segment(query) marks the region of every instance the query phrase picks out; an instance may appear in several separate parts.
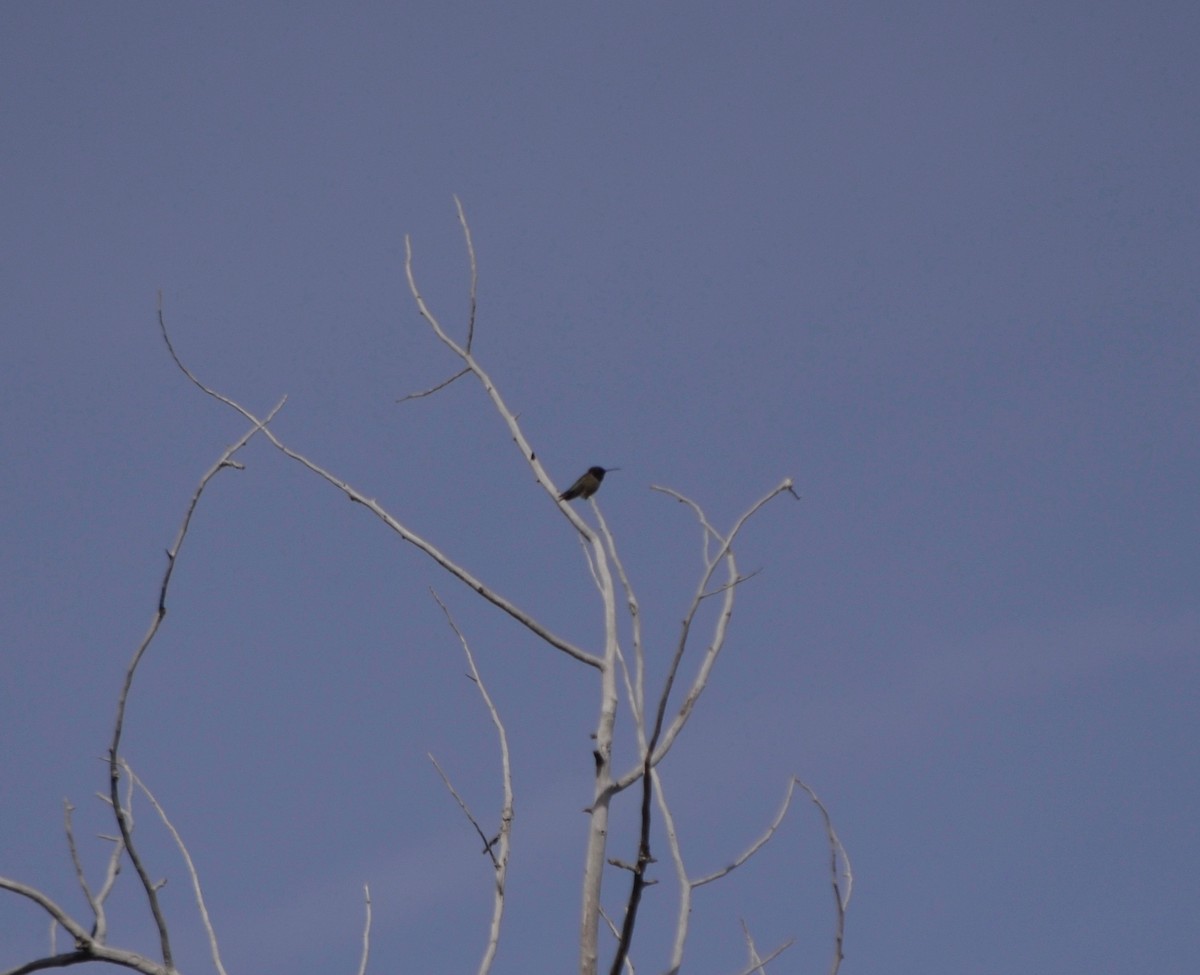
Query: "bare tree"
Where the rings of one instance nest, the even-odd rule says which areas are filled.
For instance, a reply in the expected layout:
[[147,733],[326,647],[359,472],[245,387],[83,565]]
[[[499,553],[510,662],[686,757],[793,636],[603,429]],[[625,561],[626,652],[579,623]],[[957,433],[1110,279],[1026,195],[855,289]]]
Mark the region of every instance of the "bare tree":
[[[602,931],[613,940],[609,972],[633,971],[631,952],[653,855],[650,836],[657,817],[679,889],[668,974],[682,968],[694,890],[728,876],[766,846],[784,820],[798,787],[820,811],[830,851],[830,882],[835,902],[831,975],[841,964],[845,914],[853,885],[849,863],[825,806],[802,780],[789,779],[779,811],[758,838],[719,871],[698,877],[689,870],[678,842],[673,811],[662,782],[661,767],[694,714],[725,644],[738,589],[750,577],[739,570],[734,546],[744,526],[780,495],[797,496],[788,478],[757,499],[726,531],[715,528],[697,502],[665,486],[653,488],[691,510],[702,534],[703,557],[694,592],[684,614],[662,686],[648,689],[640,604],[596,499],[586,495],[594,525],[562,497],[497,386],[474,355],[477,264],[468,221],[456,198],[470,269],[470,299],[464,339],[456,340],[431,311],[417,284],[411,242],[406,238],[406,275],[415,305],[434,336],[459,360],[460,368],[447,379],[403,399],[435,395],[460,379],[472,377],[480,383],[538,484],[580,538],[605,624],[602,648],[583,648],[544,625],[534,612],[512,601],[361,491],[285,444],[269,426],[285,400],[261,418],[201,381],[182,361],[172,344],[160,300],[159,319],[162,336],[173,361],[196,387],[242,416],[248,425],[242,438],[224,451],[199,481],[168,555],[151,624],[125,672],[107,757],[109,780],[105,798],[117,828],[102,885],[93,892],[82,868],[67,805],[66,834],[76,876],[92,915],[91,923],[81,922],[35,887],[1,876],[0,887],[39,906],[74,942],[70,950],[57,951],[52,937],[49,953],[1,974],[13,975],[88,962],[104,962],[155,975],[175,973],[168,924],[159,903],[157,886],[137,850],[132,809],[135,790],[143,793],[180,849],[208,936],[214,969],[225,975],[215,931],[209,921],[197,868],[164,809],[132,770],[121,749],[125,709],[139,665],[163,623],[173,571],[204,490],[221,470],[241,467],[235,456],[254,437],[263,436],[279,451],[373,514],[385,527],[429,557],[442,570],[525,627],[548,648],[595,672],[600,697],[593,737],[594,783],[587,805],[588,827],[580,906],[580,975],[596,975],[602,960]],[[495,830],[485,829],[436,760],[434,766],[481,841],[494,873],[493,911],[479,967],[480,975],[489,972],[501,942],[514,805],[510,755],[504,721],[486,686],[468,642],[442,598],[433,593],[466,656],[471,675],[498,736],[503,794]],[[108,945],[106,903],[123,862],[132,864],[159,937],[155,956]],[[638,805],[636,855],[631,863],[610,855],[610,812],[626,793]],[[611,918],[600,901],[604,876],[615,871],[629,882],[620,914]],[[613,759],[620,712],[640,758],[628,768],[615,768]],[[761,954],[744,923],[748,962],[744,972],[762,972],[791,942]],[[364,889],[366,913],[359,973],[367,972],[372,897]],[[716,603],[710,633],[698,634],[701,608]],[[623,642],[621,622],[627,615],[629,638]]]

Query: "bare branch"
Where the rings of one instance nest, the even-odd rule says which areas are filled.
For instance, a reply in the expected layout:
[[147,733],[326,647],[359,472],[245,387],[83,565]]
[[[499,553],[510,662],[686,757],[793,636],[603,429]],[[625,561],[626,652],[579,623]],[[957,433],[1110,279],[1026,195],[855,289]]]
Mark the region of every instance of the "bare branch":
[[604,548],[588,528],[588,533],[600,581],[600,590],[604,611],[605,648],[604,665],[601,671],[599,712],[594,739],[594,757],[596,763],[593,800],[589,810],[590,817],[584,869],[580,938],[580,972],[595,973],[598,961],[600,895],[604,868],[604,857],[608,839],[611,800],[614,793],[612,786],[612,761],[614,730],[619,699],[616,683],[617,660],[619,655],[614,588]]
[[764,970],[764,966],[777,958],[781,955],[795,943],[795,939],[788,939],[767,955],[761,958],[757,963],[741,970],[737,975],[753,975],[754,971]]
[[458,792],[432,753],[426,753],[428,757],[441,778],[447,789],[458,804],[466,817],[476,831],[483,843],[483,850],[492,858],[494,866],[499,866],[496,862],[496,856],[492,848],[492,842],[486,834],[464,800]]
[[[829,813],[812,788],[799,778],[794,776],[789,779],[784,799],[776,815],[765,831],[748,849],[724,869],[687,883],[693,889],[722,878],[745,863],[773,838],[789,808],[797,786],[807,794],[822,816],[831,853],[830,869],[832,889],[835,901],[835,949],[829,975],[837,975],[843,956],[845,917],[850,900],[853,883],[853,877],[848,855],[836,833]],[[746,971],[755,971],[753,966]],[[759,964],[765,964],[769,957]]]
[[113,948],[90,939],[81,947],[71,952],[55,954],[28,962],[7,970],[0,975],[26,975],[33,972],[91,962],[102,962],[130,969],[148,975],[179,975],[175,969],[155,962],[133,951]]
[[175,975],[174,970],[168,966],[158,964],[135,952],[112,948],[100,942],[47,895],[40,890],[6,877],[0,877],[0,888],[26,898],[42,908],[56,925],[61,926],[75,941],[75,951],[57,953],[27,962],[7,970],[0,975],[25,975],[32,972],[61,967],[92,961],[108,962],[150,975]]
[[372,921],[372,905],[369,886],[364,885],[365,916],[362,941],[363,943],[361,959],[357,975],[365,975],[369,958],[370,940],[370,933]]
[[[836,919],[834,956],[831,962],[830,975],[836,975],[843,959],[845,917],[852,893],[853,876],[848,854],[837,835],[828,811],[812,789],[801,780],[795,780],[807,793],[820,812],[824,823],[830,848],[831,859],[830,863],[832,892],[835,900]],[[844,876],[845,880],[844,891],[840,879]]]
[[[657,488],[692,506],[704,529],[706,566],[682,624],[680,636],[659,697],[653,728],[643,746],[642,769],[629,772],[613,786],[615,792],[640,779],[642,788],[639,846],[623,923],[621,939],[609,975],[616,975],[631,943],[642,893],[646,884],[645,870],[653,860],[649,843],[653,789],[652,767],[669,749],[674,736],[659,747],[667,705],[687,645],[692,623],[702,602],[711,595],[724,594],[724,604],[717,620],[714,636],[691,688],[672,725],[674,735],[682,728],[704,688],[716,658],[723,646],[732,611],[736,585],[740,582],[732,547],[733,542],[744,525],[771,497],[790,488],[790,480],[785,480],[779,487],[749,508],[737,521],[727,537],[720,536],[710,524],[698,504],[669,489]],[[710,591],[709,584],[717,565],[723,561],[727,564],[728,583]],[[716,555],[709,559],[707,541],[710,536],[721,543]]]
[[[673,659],[660,698],[654,733],[651,738],[656,744],[649,764],[655,765],[663,758],[686,723],[705,688],[713,667],[723,647],[733,607],[733,599],[739,577],[732,548],[733,542],[750,518],[772,499],[781,493],[791,491],[790,477],[755,503],[740,516],[727,536],[723,537],[711,526],[699,505],[672,489],[655,486],[651,488],[669,495],[692,508],[704,529],[705,536],[720,542],[718,550],[708,561],[698,584],[691,604],[683,620]],[[687,694],[669,725],[659,733],[672,687],[686,648],[692,624],[702,602],[707,596],[721,592],[725,597],[715,625],[713,636]],[[642,776],[642,762],[615,781],[614,789],[618,791],[629,787]],[[721,561],[727,564],[727,582],[710,593],[709,584],[712,576]]]
[[760,975],[765,975],[765,971],[761,957],[758,952],[755,942],[744,919],[740,919],[740,921],[752,969]]
[[461,377],[470,373],[469,369],[464,368],[449,378],[427,389],[408,394],[396,400],[397,403],[401,403],[431,395],[447,387]]
[[[473,680],[485,704],[497,733],[501,754],[503,794],[499,834],[494,838],[488,839],[470,814],[462,800],[454,794],[484,841],[486,851],[491,858],[496,876],[492,918],[487,945],[478,971],[479,975],[488,975],[498,948],[505,902],[506,882],[514,809],[511,763],[506,730],[479,671],[468,642],[446,606],[435,591],[430,590],[445,614],[448,623],[459,639],[467,659]],[[439,767],[439,772],[449,788],[449,783]]]
[[210,950],[215,967],[220,975],[227,975],[220,957],[218,940],[208,912],[198,874],[189,852],[181,836],[169,819],[164,810],[146,784],[136,776],[128,762],[122,759],[121,764],[130,779],[140,788],[152,805],[174,840],[185,862],[192,884],[198,908],[209,942]]
[[471,355],[469,350],[455,342],[443,328],[428,306],[416,283],[413,265],[413,251],[410,237],[405,234],[405,265],[406,275],[410,290],[419,313],[431,327],[440,341],[459,357],[467,361]]
[[600,668],[603,663],[601,659],[585,651],[549,630],[532,616],[489,587],[422,537],[417,535],[395,519],[374,500],[368,498],[324,469],[279,442],[267,431],[268,436],[284,454],[300,463],[339,489],[353,501],[366,507],[404,540],[412,544],[485,599],[508,614],[551,646],[592,667]]
[[207,386],[194,374],[184,364],[174,348],[169,336],[165,320],[162,291],[159,291],[157,315],[161,333],[170,355],[176,365],[192,383],[205,393],[240,413],[247,419],[257,424],[259,429],[265,426],[286,401],[287,397],[283,397],[266,420],[259,423],[256,418],[244,410],[237,404],[217,391]]
[[649,838],[651,819],[650,807],[653,794],[653,777],[650,759],[653,753],[653,743],[649,742],[644,752],[645,758],[642,781],[643,788],[640,815],[640,829],[637,860],[632,869],[631,887],[626,906],[619,943],[610,968],[610,975],[619,975],[631,946],[642,895],[647,884],[646,869],[653,860],[650,849]]
[[[283,406],[285,400],[281,400],[263,421],[253,420],[254,425],[237,442],[226,449],[214,464],[202,477],[191,499],[173,545],[167,552],[167,565],[162,578],[156,611],[149,628],[127,668],[119,696],[113,734],[108,753],[111,804],[124,846],[140,879],[158,930],[163,963],[168,968],[174,968],[168,930],[159,904],[156,890],[133,844],[128,818],[122,807],[118,789],[120,774],[120,747],[127,701],[138,665],[157,633],[166,614],[166,599],[175,564],[202,494],[211,480],[225,467],[239,467],[233,457],[254,435],[263,430]],[[167,340],[172,357],[189,378],[203,389],[203,385],[184,368]],[[159,320],[163,323],[160,297]],[[166,339],[165,323],[162,331]]]
[[39,906],[56,922],[75,938],[77,942],[88,943],[92,940],[91,935],[72,917],[47,895],[37,889],[10,878],[0,876],[0,889],[8,890],[30,900]]
[[[601,907],[599,912],[601,917],[613,935],[619,941],[620,937],[620,933],[614,922]],[[631,958],[627,955],[624,963],[626,971],[630,975],[634,975],[635,968]]]
[[463,206],[458,196],[453,197],[462,229],[469,258],[471,279],[470,286],[468,324],[466,350],[470,352],[473,342],[477,302],[477,289],[478,277],[476,255],[470,230]]
[[664,826],[680,892],[680,901],[677,915],[675,937],[672,950],[671,962],[666,975],[676,975],[681,969],[692,907],[692,898],[693,886],[689,881],[673,816],[663,790],[661,779],[656,769],[651,771],[655,781],[657,802],[663,819]]
[[720,879],[744,864],[768,843],[776,833],[790,806],[796,784],[808,789],[799,779],[793,777],[789,780],[784,799],[777,813],[762,835],[755,840],[746,850],[727,866],[713,873],[690,882],[693,887],[699,887]]
[[[95,929],[93,933],[97,941],[103,942],[107,936],[107,916],[105,910],[105,903],[114,886],[120,871],[121,860],[124,849],[124,843],[120,836],[108,836],[103,838],[108,839],[112,845],[104,880],[96,896],[96,903],[99,912],[96,919]],[[109,798],[100,793],[100,798],[111,805]]]
[[[790,778],[780,808],[763,833],[741,854],[727,866],[715,872],[694,880],[688,878],[671,813],[664,796],[656,769],[654,775],[660,809],[664,820],[670,849],[681,891],[681,899],[671,964],[665,975],[674,975],[680,970],[691,910],[691,892],[695,889],[721,879],[740,867],[763,848],[774,836],[790,808],[797,785],[804,790],[822,813],[833,857],[832,872],[833,887],[838,907],[835,931],[835,964],[829,975],[836,975],[843,943],[845,910],[849,902],[849,891],[852,880],[847,853],[837,837],[827,812],[808,785],[796,776]],[[846,896],[842,896],[838,873],[839,859],[847,879]],[[764,964],[793,942],[789,941],[772,955],[759,963]],[[743,929],[749,937],[743,921]],[[753,966],[746,971],[755,971]]]
[[631,639],[634,656],[635,673],[631,679],[624,655],[620,658],[630,709],[639,738],[639,747],[644,750],[645,742],[644,697],[644,657],[641,614],[637,598],[617,550],[615,540],[599,507],[595,504],[594,508],[602,538],[625,594],[626,606],[631,622]]
[[757,948],[744,920],[741,923],[750,959],[750,965],[741,971],[738,975],[752,975],[756,972],[765,975],[765,965],[779,956],[794,943],[794,939],[789,939],[764,958],[759,955]]
[[72,815],[75,808],[68,800],[64,799],[64,817],[65,829],[71,860],[75,870],[77,880],[92,912],[94,919],[92,933],[94,936],[101,916],[102,908],[91,891],[86,879],[85,873],[79,856],[73,830]]
[[757,569],[751,572],[739,575],[735,578],[720,584],[700,595],[701,602],[722,593],[731,587],[738,586],[752,579],[760,573],[762,569]]
[[87,952],[80,950],[56,954],[32,961],[5,971],[2,975],[22,975],[51,968],[64,967],[93,960]]

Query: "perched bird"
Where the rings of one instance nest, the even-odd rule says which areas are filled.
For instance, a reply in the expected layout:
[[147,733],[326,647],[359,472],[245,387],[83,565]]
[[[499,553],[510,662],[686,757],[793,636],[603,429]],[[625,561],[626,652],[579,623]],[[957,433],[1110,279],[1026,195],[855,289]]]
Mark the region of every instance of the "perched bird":
[[559,501],[568,501],[578,498],[589,499],[599,488],[605,474],[618,468],[605,469],[599,466],[593,466],[558,497]]

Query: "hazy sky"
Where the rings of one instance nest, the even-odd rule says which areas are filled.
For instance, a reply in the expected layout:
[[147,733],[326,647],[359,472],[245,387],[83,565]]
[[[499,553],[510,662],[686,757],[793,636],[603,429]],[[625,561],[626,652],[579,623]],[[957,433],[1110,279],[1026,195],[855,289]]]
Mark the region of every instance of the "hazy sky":
[[[152,616],[167,549],[200,476],[247,424],[191,386],[166,356],[154,313],[160,288],[178,352],[203,380],[260,413],[289,396],[273,429],[575,642],[599,653],[602,615],[574,532],[535,482],[476,383],[461,381],[431,399],[395,402],[456,370],[417,316],[403,279],[404,234],[412,235],[423,291],[448,328],[462,336],[469,278],[452,196],[468,211],[481,271],[476,349],[561,489],[590,464],[619,467],[598,495],[641,600],[652,672],[660,675],[700,569],[696,521],[651,483],[692,495],[720,527],[789,475],[803,499],[779,498],[755,518],[737,549],[746,572],[726,651],[691,726],[662,770],[693,873],[720,868],[764,827],[794,772],[814,786],[833,816],[856,867],[843,973],[1193,973],[1200,950],[1200,449],[1200,110],[1200,11],[1184,2],[826,3],[6,3],[0,10],[0,398],[0,566],[0,873],[36,885],[85,917],[62,835],[62,797],[71,798],[89,879],[98,885],[112,825],[97,799],[121,674]],[[496,739],[429,586],[453,608],[509,727],[518,795],[509,912],[496,973],[573,970],[597,693],[594,673],[547,649],[323,482],[258,441],[205,494],[175,574],[166,621],[134,685],[124,749],[191,845],[231,973],[354,971],[366,882],[374,893],[373,972],[474,972],[491,902],[487,860],[426,758],[432,751],[483,820],[495,821],[499,789]],[[732,974],[744,964],[741,918],[764,949],[798,938],[772,972],[825,972],[833,919],[821,820],[800,803],[766,855],[723,886],[698,891],[686,972]],[[183,972],[211,971],[182,864],[144,801],[137,830],[168,907]],[[662,840],[634,959],[642,973],[662,970],[675,889]],[[44,917],[9,895],[0,897],[0,971],[47,950]],[[113,945],[153,950],[145,909],[128,869],[111,904]],[[629,801],[612,824],[611,855],[634,858]],[[613,871],[604,902],[618,912],[627,879]]]

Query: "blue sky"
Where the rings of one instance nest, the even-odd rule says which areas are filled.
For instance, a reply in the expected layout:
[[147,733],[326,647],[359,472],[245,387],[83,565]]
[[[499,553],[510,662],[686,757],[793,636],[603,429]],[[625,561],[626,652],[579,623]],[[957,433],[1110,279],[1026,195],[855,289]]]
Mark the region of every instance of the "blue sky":
[[[164,555],[199,477],[245,424],[191,387],[166,357],[154,315],[160,288],[178,351],[201,378],[261,413],[288,394],[276,431],[581,645],[598,648],[602,618],[573,532],[536,485],[476,386],[397,405],[456,368],[417,317],[403,281],[403,235],[412,235],[422,289],[447,326],[462,331],[468,275],[451,195],[467,207],[481,268],[476,349],[561,488],[591,463],[618,467],[599,496],[640,594],[654,666],[662,667],[698,570],[696,525],[650,483],[690,493],[721,526],[788,475],[803,500],[778,499],[747,528],[738,556],[759,574],[741,590],[730,643],[692,725],[663,770],[695,873],[719,868],[767,822],[794,772],[826,801],[856,866],[843,972],[1191,972],[1200,953],[1198,475],[1200,312],[1196,6],[1180,2],[918,3],[602,4],[504,3],[8,4],[0,11],[2,496],[0,615],[0,873],[38,885],[81,913],[62,837],[61,799],[71,796],[90,872],[103,862],[102,762],[121,674],[152,616]],[[198,861],[231,971],[324,972],[357,964],[363,882],[375,892],[375,970],[472,971],[485,939],[489,872],[427,760],[432,751],[483,817],[499,802],[495,739],[428,586],[447,599],[471,641],[512,735],[518,800],[508,926],[495,971],[546,971],[573,964],[596,692],[592,674],[547,650],[295,464],[257,442],[207,492],[178,565],[165,626],[137,678],[125,741],[127,756],[167,807]],[[697,900],[688,972],[735,972],[743,962],[740,917],[764,947],[798,937],[781,970],[824,971],[831,921],[820,820],[798,806],[766,860]],[[182,868],[143,803],[139,828],[168,900],[183,971],[207,967]],[[28,959],[44,944],[46,925],[27,905],[0,898],[0,968]],[[633,955],[642,972],[661,969],[671,885],[665,860]],[[150,950],[144,912],[126,875],[112,942]],[[633,857],[627,813],[613,825],[613,855]]]

